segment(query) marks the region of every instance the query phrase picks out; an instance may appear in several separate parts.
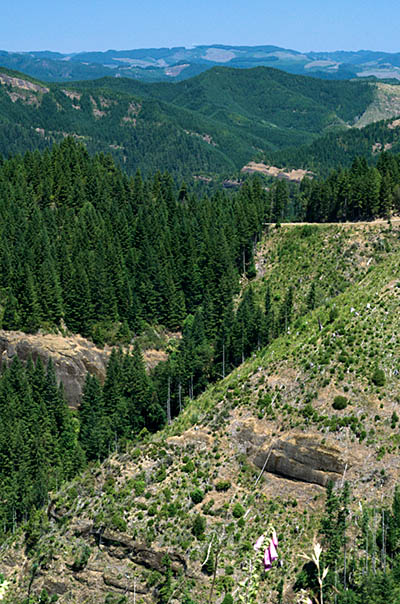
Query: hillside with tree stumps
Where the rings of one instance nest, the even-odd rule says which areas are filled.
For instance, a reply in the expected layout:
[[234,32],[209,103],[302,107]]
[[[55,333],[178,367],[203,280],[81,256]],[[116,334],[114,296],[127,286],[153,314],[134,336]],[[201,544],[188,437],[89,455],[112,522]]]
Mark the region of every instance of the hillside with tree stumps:
[[[152,435],[144,430],[131,442],[121,439],[111,444],[110,455],[102,464],[93,456],[89,467],[59,489],[51,488],[48,507],[39,510],[9,534],[1,549],[0,570],[11,585],[5,601],[22,602],[29,588],[34,602],[57,596],[59,602],[124,602],[163,603],[240,602],[251,596],[250,602],[297,602],[306,595],[319,602],[319,589],[313,566],[301,556],[312,552],[314,535],[322,545],[321,563],[329,569],[323,585],[325,601],[358,602],[368,593],[371,602],[381,602],[383,592],[393,604],[397,595],[396,579],[399,544],[399,428],[400,380],[398,326],[400,239],[399,225],[384,224],[289,226],[271,230],[261,241],[255,257],[256,273],[235,304],[241,305],[249,288],[254,288],[253,304],[266,314],[267,287],[277,321],[288,290],[293,285],[291,310],[286,315],[283,330],[275,332],[268,345],[256,346],[248,360],[191,400],[185,396],[182,412],[164,429]],[[273,527],[277,531],[279,559],[265,575],[253,546],[264,531],[269,539]],[[115,359],[115,369],[110,371],[109,386],[125,361]],[[100,438],[85,439],[80,440],[87,453]],[[87,383],[87,400],[94,400],[93,384]]]

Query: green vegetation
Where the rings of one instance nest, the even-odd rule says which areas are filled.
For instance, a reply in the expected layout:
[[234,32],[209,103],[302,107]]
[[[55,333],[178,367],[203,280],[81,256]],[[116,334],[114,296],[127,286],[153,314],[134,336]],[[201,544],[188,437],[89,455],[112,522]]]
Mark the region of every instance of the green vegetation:
[[385,385],[385,374],[383,370],[377,367],[376,367],[371,378],[372,381],[376,386],[381,387]]
[[265,160],[273,165],[307,169],[317,174],[328,175],[332,169],[340,165],[344,168],[349,168],[357,157],[363,157],[374,164],[384,149],[390,148],[393,153],[398,153],[400,149],[400,127],[392,127],[393,120],[382,120],[361,128],[352,128],[342,132],[335,131],[325,134],[310,144],[295,148],[286,149],[272,153],[267,154]]
[[[304,180],[299,188],[280,180],[266,191],[259,178],[249,178],[237,192],[198,196],[183,181],[178,187],[170,173],[127,176],[107,154],[90,155],[84,145],[67,136],[59,145],[0,160],[0,327],[10,330],[80,333],[100,345],[113,344],[104,385],[88,374],[80,408],[68,410],[51,362],[3,363],[0,379],[0,527],[3,551],[17,559],[10,595],[34,604],[52,599],[53,583],[44,579],[48,570],[66,575],[75,599],[87,570],[101,573],[105,601],[119,601],[133,589],[161,603],[177,598],[184,602],[235,601],[248,589],[246,579],[254,568],[254,542],[274,525],[286,567],[274,566],[260,585],[265,601],[283,601],[290,586],[318,595],[316,569],[298,562],[300,550],[309,547],[310,535],[318,530],[323,541],[323,564],[330,568],[325,582],[326,602],[359,603],[369,590],[377,603],[383,592],[396,603],[397,591],[399,491],[390,510],[381,495],[385,485],[394,486],[399,448],[399,288],[400,242],[398,222],[388,220],[400,207],[400,156],[382,153],[374,167],[361,158],[321,180]],[[250,100],[230,89],[230,70],[216,70],[181,88],[153,87],[151,106],[217,116],[229,130],[229,120],[250,121]],[[299,77],[304,115],[295,117],[309,129],[314,111],[318,129],[355,117],[371,91],[368,83],[360,89],[347,82],[337,89],[317,83],[311,87]],[[309,472],[307,487],[291,482],[290,466],[308,465],[281,456],[303,442],[328,465]],[[51,93],[71,103],[71,116],[108,109],[94,90],[98,84],[88,84],[80,99],[53,88]],[[159,333],[169,331],[164,360],[146,372],[140,345],[161,345]],[[291,77],[268,73],[270,92],[295,107],[287,92]],[[321,222],[369,219],[383,217],[381,223],[287,225],[287,219]],[[124,126],[147,111],[144,104],[119,113]],[[319,519],[325,479],[337,474],[336,488],[328,487],[325,514]],[[115,82],[113,95],[128,102],[127,82]],[[262,70],[256,93],[261,104],[266,81]],[[228,90],[220,105],[215,78]],[[345,481],[348,473],[357,492],[354,502]],[[240,86],[250,86],[251,72],[240,75]],[[21,98],[14,103],[15,117],[26,108]],[[50,121],[52,97],[42,93]],[[315,106],[319,95],[324,111]]]
[[[17,523],[28,518],[32,512],[32,523],[35,511],[46,503],[48,491],[59,487],[63,480],[72,478],[84,465],[85,457],[77,437],[76,423],[64,400],[62,390],[57,385],[53,365],[49,362],[46,371],[39,359],[35,365],[31,362],[24,368],[17,357],[9,367],[3,368],[0,379],[0,411],[2,420],[0,427],[0,490],[2,494],[2,500],[0,508],[0,534],[15,530]],[[30,548],[35,540],[33,525],[29,533]]]
[[[391,215],[400,212],[400,155],[394,155],[383,151],[379,156],[375,165],[368,165],[366,158],[355,157],[350,168],[344,169],[331,170],[329,176],[324,179],[320,178],[304,178],[299,186],[288,186],[285,181],[280,181],[271,187],[270,200],[270,221],[279,223],[285,220],[315,222],[321,223],[325,222],[368,221],[379,217],[389,219]],[[315,293],[311,289],[309,293],[309,308],[314,304],[313,297]]]
[[198,488],[197,488],[191,492],[190,495],[192,500],[194,504],[197,504],[202,502],[204,498],[204,494],[202,490]]
[[4,162],[0,168],[0,197],[2,221],[0,227],[0,304],[3,308],[2,328],[34,332],[39,327],[60,328],[62,319],[72,332],[91,337],[100,345],[106,340],[128,341],[148,324],[160,323],[173,331],[183,327],[188,336],[194,328],[200,341],[199,322],[203,322],[208,334],[217,326],[238,285],[239,272],[252,267],[253,240],[260,234],[267,209],[267,199],[258,182],[251,183],[233,198],[219,194],[212,199],[197,199],[182,188],[176,193],[170,176],[157,174],[155,178],[144,182],[139,174],[129,180],[113,163],[110,157],[100,156],[91,159],[82,145],[67,139],[50,153],[33,153]]
[[332,405],[333,409],[338,410],[342,410],[346,408],[348,404],[348,400],[346,396],[339,395],[335,397]]
[[[322,552],[321,563],[328,571],[324,585],[324,601],[342,604],[357,604],[367,601],[373,604],[380,604],[384,602],[395,604],[400,596],[398,581],[400,546],[399,538],[400,532],[400,488],[396,487],[391,507],[385,506],[374,508],[363,506],[357,515],[357,535],[349,535],[354,523],[351,518],[349,485],[347,483],[339,494],[334,492],[332,484],[328,485],[324,516],[321,521]],[[316,597],[319,589],[316,581],[315,568],[309,561],[298,575],[295,587],[296,592],[304,589]]]
[[[366,82],[326,81],[288,74],[278,70],[262,67],[246,70],[239,70],[223,67],[216,67],[194,78],[174,85],[162,84],[147,85],[130,80],[115,79],[108,83],[114,89],[125,92],[146,94],[175,106],[196,112],[201,115],[213,117],[235,129],[239,126],[244,134],[250,129],[253,135],[264,138],[275,146],[287,146],[289,139],[288,127],[297,130],[291,135],[299,138],[307,133],[320,133],[333,126],[339,126],[345,122],[352,122],[372,102],[374,86]],[[84,86],[91,89],[97,84],[93,82],[85,82]],[[286,138],[278,142],[281,135]]]
[[[374,97],[374,84],[368,82],[326,81],[289,74],[265,67],[243,70],[217,67],[179,84],[144,84],[138,81],[121,78],[106,78],[73,84],[46,84],[34,82],[38,90],[27,91],[12,82],[0,85],[0,153],[6,156],[28,150],[43,149],[60,140],[67,134],[84,141],[90,153],[111,153],[115,160],[132,175],[139,168],[143,174],[152,174],[157,170],[168,170],[177,178],[210,175],[232,175],[257,154],[271,153],[280,149],[311,143],[322,134],[333,129],[341,131],[367,109]],[[7,78],[26,76],[2,69]]]
[[388,153],[381,153],[375,167],[369,167],[365,159],[356,158],[349,170],[340,170],[332,172],[326,180],[322,181],[315,180],[311,181],[303,180],[300,189],[302,193],[306,220],[314,222],[337,222],[349,220],[370,220],[378,217],[389,218],[392,212],[400,212],[400,155],[392,155]]
[[[399,393],[397,373],[398,369],[398,304],[399,228],[395,225],[283,226],[268,232],[254,258],[258,273],[234,301],[234,317],[241,304],[272,314],[277,324],[286,325],[286,331],[277,332],[266,348],[255,348],[254,355],[222,381],[211,385],[197,400],[183,400],[184,411],[164,432],[143,437],[133,433],[134,443],[122,435],[118,449],[100,465],[93,454],[93,463],[79,476],[51,496],[51,521],[34,517],[23,539],[25,544],[31,534],[30,555],[55,569],[61,555],[72,566],[99,564],[103,569],[108,559],[107,537],[129,539],[157,551],[170,552],[173,565],[170,572],[167,561],[158,572],[134,565],[138,585],[149,585],[155,601],[175,591],[183,602],[207,602],[216,561],[218,566],[214,590],[220,600],[235,601],[235,590],[246,578],[254,543],[265,528],[266,517],[279,532],[279,553],[285,561],[285,567],[274,566],[259,586],[259,601],[274,601],[280,584],[283,603],[292,584],[312,595],[319,593],[311,567],[303,567],[300,552],[309,552],[311,536],[319,531],[323,549],[323,564],[330,568],[325,584],[326,602],[346,602],[345,587],[356,603],[370,590],[378,603],[384,573],[394,585],[394,557],[389,552],[389,533],[395,514],[380,497],[387,478],[385,471],[397,457],[400,442],[397,435],[398,417],[394,410]],[[276,494],[275,477],[262,477],[254,488],[260,472],[234,440],[238,422],[261,422],[259,435],[274,432],[282,440],[294,430],[326,439],[329,445],[339,439],[355,447],[370,464],[362,475],[368,482],[357,481],[355,501],[338,486],[329,492],[322,521],[308,503],[313,493],[312,507],[318,510],[324,498],[320,488],[309,484],[301,497],[301,485]],[[98,547],[91,543],[91,552],[84,549],[86,539],[75,533],[77,525],[88,526],[105,540]],[[196,581],[176,570],[176,552],[190,565],[203,565]],[[124,377],[114,381],[122,386],[108,397],[124,408],[138,397],[126,398]],[[386,377],[384,388],[371,382],[377,360]],[[341,412],[331,408],[336,396],[349,402]],[[117,362],[126,367],[125,355],[116,351],[111,366]],[[385,528],[385,563],[382,557],[382,515]],[[40,577],[33,582],[34,592],[39,593]],[[118,580],[124,584],[125,568]],[[309,296],[311,284],[315,283],[313,295]],[[204,440],[212,445],[198,446]],[[42,574],[50,572],[41,565]],[[263,266],[260,258],[269,258]]]
[[[188,196],[183,186],[177,193],[168,175],[144,182],[139,175],[129,180],[104,155],[90,159],[82,146],[68,139],[50,153],[35,153],[3,162],[0,172],[3,224],[1,243],[0,295],[3,328],[34,331],[39,327],[79,331],[101,344],[112,332],[114,341],[136,341],[130,354],[113,350],[103,388],[94,377],[88,376],[75,428],[77,451],[73,466],[67,470],[59,460],[44,477],[29,475],[35,494],[18,498],[4,508],[4,527],[6,532],[44,501],[47,491],[88,463],[106,458],[109,452],[136,438],[143,428],[153,432],[165,424],[167,398],[172,419],[178,415],[187,402],[264,347],[276,352],[271,368],[292,354],[308,376],[324,375],[320,385],[335,381],[339,387],[351,373],[364,376],[370,387],[382,388],[386,382],[384,364],[377,367],[374,349],[378,342],[369,334],[369,345],[359,352],[342,313],[353,304],[354,319],[361,320],[357,302],[344,302],[336,296],[367,275],[364,287],[379,269],[384,276],[392,264],[382,269],[381,257],[397,259],[398,240],[395,228],[375,232],[366,227],[361,245],[357,229],[315,226],[270,230],[254,259],[254,242],[268,213],[286,213],[290,194],[281,182],[267,196],[256,179],[233,196],[216,195],[212,200]],[[318,425],[332,432],[348,427],[360,442],[372,439],[379,417],[369,428],[354,414],[333,414],[314,408],[311,387],[282,409],[287,421]],[[150,376],[146,375],[136,335],[148,325],[164,323],[171,329],[182,329],[182,337],[171,344],[167,361],[159,363]],[[265,384],[255,402],[259,417],[275,418],[274,402],[277,394]],[[309,311],[325,338],[314,335],[303,341],[289,339],[290,333],[308,334],[304,317]],[[342,389],[350,395],[334,398],[333,410],[344,410],[349,401],[360,397],[345,381]],[[398,159],[385,155],[379,164],[396,183]],[[269,263],[261,280],[254,269],[264,245],[269,249]],[[240,392],[242,402],[250,402],[250,395],[234,386],[227,392],[226,399],[233,406]],[[183,458],[182,471],[192,478],[198,471],[192,457]],[[195,484],[189,496],[194,504],[202,503],[206,490]],[[4,491],[9,491],[20,470],[17,466],[5,475]],[[139,476],[131,486],[137,498],[146,492],[146,482]],[[229,480],[215,481],[216,492],[224,493],[232,487]],[[163,463],[154,477],[157,483],[165,482],[167,471]],[[239,292],[239,273],[255,279]],[[222,425],[229,408],[211,420],[216,429]],[[375,318],[391,310],[387,303],[378,305]],[[56,438],[68,438],[70,415],[69,419]],[[199,404],[194,414],[185,414],[185,420],[197,424]],[[116,513],[112,525],[122,528],[125,520]],[[18,434],[18,420],[11,419],[8,429]],[[240,505],[236,503],[234,516],[240,519]],[[29,399],[31,386],[22,387]],[[14,455],[7,448],[4,456]],[[397,426],[392,413],[390,423]]]

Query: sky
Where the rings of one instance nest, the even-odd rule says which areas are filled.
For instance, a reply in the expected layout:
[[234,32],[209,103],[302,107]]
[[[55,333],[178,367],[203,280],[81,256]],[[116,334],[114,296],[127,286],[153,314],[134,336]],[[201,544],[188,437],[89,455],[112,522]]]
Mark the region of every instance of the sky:
[[400,52],[400,4],[399,0],[268,0],[149,0],[16,0],[2,0],[0,24],[0,49],[11,51],[50,50],[66,53],[94,50],[146,48],[219,44],[236,45],[274,45],[302,51],[357,50],[363,49]]

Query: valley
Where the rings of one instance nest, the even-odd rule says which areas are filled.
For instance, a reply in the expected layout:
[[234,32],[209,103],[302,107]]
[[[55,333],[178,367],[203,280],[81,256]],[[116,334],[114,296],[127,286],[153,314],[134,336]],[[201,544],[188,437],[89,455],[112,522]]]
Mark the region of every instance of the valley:
[[[397,83],[359,79],[319,79],[264,66],[242,69],[252,53],[219,46],[192,49],[201,64],[223,63],[173,83],[107,76],[103,53],[79,57],[45,56],[56,71],[46,81],[0,67],[0,600],[6,604],[326,604],[397,604],[400,597],[400,312],[400,104]],[[162,70],[167,79],[196,70],[183,49],[175,49],[173,59],[155,49],[153,54],[104,53],[120,72],[150,69],[149,80]],[[300,70],[345,71],[366,55],[315,54],[312,58],[273,47],[257,49],[266,60],[297,61]],[[81,72],[83,80],[56,82],[61,62],[65,78]],[[24,60],[41,71],[43,64],[32,52]],[[86,80],[87,68],[104,78]]]

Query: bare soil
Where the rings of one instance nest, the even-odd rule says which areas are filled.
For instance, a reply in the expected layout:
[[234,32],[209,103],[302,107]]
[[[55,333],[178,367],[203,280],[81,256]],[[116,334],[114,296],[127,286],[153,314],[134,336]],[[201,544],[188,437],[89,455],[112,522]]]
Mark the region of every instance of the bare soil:
[[241,171],[247,173],[256,173],[256,172],[275,177],[279,178],[284,178],[290,181],[296,182],[300,182],[306,176],[313,176],[312,172],[306,170],[300,169],[293,170],[289,171],[279,168],[275,166],[270,166],[263,163],[257,163],[252,161],[247,164],[243,167]]

